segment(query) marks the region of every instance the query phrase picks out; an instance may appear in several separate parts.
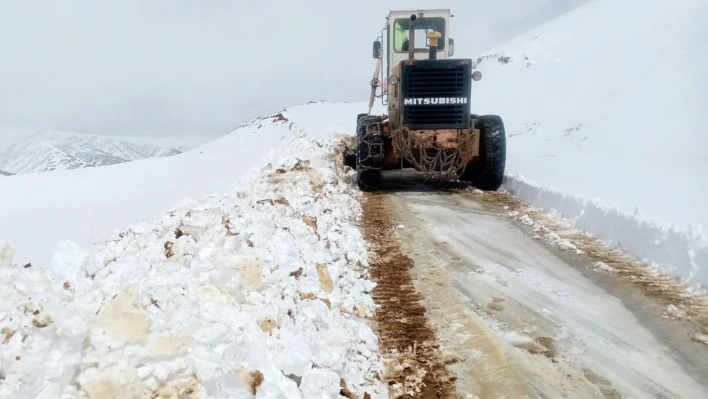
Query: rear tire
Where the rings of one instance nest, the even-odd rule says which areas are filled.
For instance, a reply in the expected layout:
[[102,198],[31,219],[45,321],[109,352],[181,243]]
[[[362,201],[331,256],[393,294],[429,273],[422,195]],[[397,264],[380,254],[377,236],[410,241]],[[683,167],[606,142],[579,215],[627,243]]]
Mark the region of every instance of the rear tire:
[[500,116],[494,115],[483,115],[476,118],[475,127],[480,130],[479,151],[479,156],[474,164],[468,165],[460,178],[460,180],[473,182],[474,186],[482,190],[489,191],[494,191],[500,188],[503,182],[505,169],[506,151],[506,140],[504,124]]
[[381,133],[381,123],[374,117],[370,117],[363,113],[364,116],[358,120],[357,131],[357,143],[356,162],[357,180],[359,188],[363,191],[374,191],[379,189],[382,184],[382,175],[384,143],[383,137]]

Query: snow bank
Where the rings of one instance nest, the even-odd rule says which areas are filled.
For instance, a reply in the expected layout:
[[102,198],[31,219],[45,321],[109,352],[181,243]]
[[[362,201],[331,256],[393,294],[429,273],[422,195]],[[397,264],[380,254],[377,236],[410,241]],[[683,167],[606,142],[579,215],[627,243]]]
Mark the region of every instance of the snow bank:
[[[333,139],[315,139],[313,135],[291,134],[287,147],[280,147],[265,158],[271,163],[226,194],[213,194],[201,201],[187,200],[163,214],[158,220],[126,228],[116,240],[97,245],[93,253],[70,241],[61,241],[50,263],[25,265],[13,261],[13,247],[5,246],[0,252],[0,324],[1,330],[0,397],[72,398],[143,397],[214,397],[305,398],[338,398],[342,385],[361,398],[368,392],[372,398],[386,397],[386,389],[376,375],[384,370],[375,335],[365,320],[375,309],[370,293],[374,285],[367,277],[367,259],[363,238],[354,224],[361,211],[352,175],[335,170],[328,156],[333,150]],[[265,141],[280,140],[279,134],[260,137]],[[245,129],[236,135],[248,140]],[[219,146],[208,149],[213,154]]]
[[365,106],[358,104],[336,104],[317,103],[289,108],[278,115],[254,120],[219,139],[184,153],[167,158],[148,159],[122,164],[85,169],[3,177],[0,184],[0,245],[11,242],[17,249],[15,257],[18,263],[48,263],[59,240],[68,239],[87,247],[98,240],[114,234],[128,224],[152,219],[184,198],[201,198],[208,193],[229,190],[239,181],[254,176],[263,162],[263,156],[270,150],[281,151],[289,147],[298,131],[306,131],[312,137],[323,137],[338,133],[352,134],[356,114]]
[[705,154],[708,143],[705,127],[708,123],[708,78],[704,72],[708,62],[708,25],[708,2],[697,0],[681,0],[670,4],[659,0],[595,0],[508,43],[480,58],[477,66],[485,76],[473,88],[473,109],[480,114],[493,113],[503,116],[507,129],[508,143],[506,188],[530,204],[554,210],[574,221],[576,226],[649,262],[655,262],[674,274],[708,286],[708,236],[704,230],[708,223],[708,158]]

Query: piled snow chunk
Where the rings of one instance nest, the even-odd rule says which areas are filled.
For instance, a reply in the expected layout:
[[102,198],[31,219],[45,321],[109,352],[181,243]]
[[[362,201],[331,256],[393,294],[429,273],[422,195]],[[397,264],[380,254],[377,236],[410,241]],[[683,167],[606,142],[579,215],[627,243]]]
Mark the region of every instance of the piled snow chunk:
[[338,375],[330,370],[316,369],[312,369],[307,371],[302,380],[301,387],[305,398],[339,399],[340,388],[339,383],[340,379]]
[[613,270],[613,268],[604,262],[600,261],[596,261],[598,262],[594,262],[593,265],[596,269],[605,272],[612,272]]
[[708,334],[701,334],[699,333],[695,335],[693,339],[697,342],[702,343],[708,345]]
[[[551,230],[542,224],[527,215],[515,210],[507,213],[507,217],[520,222],[523,225],[535,233],[534,238],[542,238],[548,243],[557,247],[562,250],[569,250],[574,252],[579,255],[585,253],[581,250],[569,240],[560,236],[557,232]],[[535,210],[533,207],[528,209]]]
[[678,307],[672,304],[671,304],[669,305],[668,305],[664,313],[664,317],[682,318],[686,316],[686,312]]
[[334,168],[327,156],[334,150],[335,141],[319,141],[300,136],[281,156],[271,156],[271,162],[252,180],[244,183],[231,194],[214,193],[203,201],[184,201],[154,222],[128,228],[116,240],[100,245],[92,255],[71,242],[60,242],[50,265],[12,265],[13,247],[0,248],[0,322],[1,372],[0,397],[99,398],[126,395],[130,397],[248,397],[281,398],[337,397],[343,384],[356,396],[386,397],[386,388],[377,376],[384,371],[375,336],[366,319],[375,312],[371,292],[375,285],[367,277],[367,256],[363,238],[354,223],[361,211],[351,175]]
[[81,364],[82,349],[89,327],[77,304],[70,300],[70,288],[52,271],[35,265],[11,266],[13,249],[6,245],[0,252],[0,290],[2,298],[0,302],[0,374],[3,380],[0,386],[0,397],[38,397],[47,398],[58,397],[76,374]]

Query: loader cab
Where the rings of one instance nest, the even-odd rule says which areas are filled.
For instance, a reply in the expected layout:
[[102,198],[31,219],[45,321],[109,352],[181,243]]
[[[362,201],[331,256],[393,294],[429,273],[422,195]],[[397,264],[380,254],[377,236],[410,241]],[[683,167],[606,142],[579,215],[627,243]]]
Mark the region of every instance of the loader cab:
[[[385,62],[386,78],[392,75],[394,68],[403,61],[408,60],[411,35],[414,35],[415,48],[414,53],[414,59],[425,60],[429,59],[428,33],[435,31],[441,35],[437,46],[436,59],[448,59],[454,55],[454,41],[450,36],[449,22],[452,15],[449,9],[436,9],[434,10],[409,10],[393,11],[386,17],[386,26],[382,33],[383,44],[379,39],[374,43],[373,58],[381,58]],[[413,31],[410,30],[410,24],[411,15],[417,15]]]

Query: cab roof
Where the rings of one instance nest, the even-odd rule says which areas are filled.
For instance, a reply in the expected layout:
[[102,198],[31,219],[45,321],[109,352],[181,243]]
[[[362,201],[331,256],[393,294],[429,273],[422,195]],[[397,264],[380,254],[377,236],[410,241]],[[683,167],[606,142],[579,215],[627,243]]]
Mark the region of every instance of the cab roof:
[[424,16],[428,15],[433,16],[445,16],[449,17],[451,14],[451,9],[411,9],[409,10],[391,10],[387,18],[387,19],[394,18],[399,18],[403,17],[408,18],[412,14],[418,15],[422,12]]

